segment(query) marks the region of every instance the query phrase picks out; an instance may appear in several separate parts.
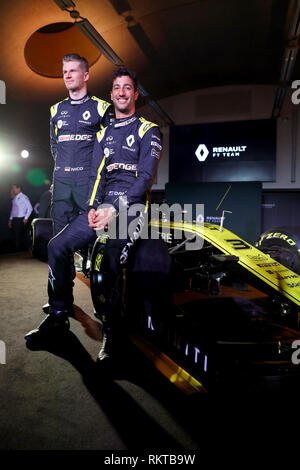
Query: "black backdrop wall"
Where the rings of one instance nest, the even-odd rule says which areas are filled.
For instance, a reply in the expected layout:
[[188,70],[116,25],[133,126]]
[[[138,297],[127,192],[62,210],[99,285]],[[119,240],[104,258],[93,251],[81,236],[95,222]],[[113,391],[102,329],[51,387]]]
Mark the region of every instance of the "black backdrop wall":
[[219,224],[223,209],[224,210],[233,212],[225,214],[224,227],[238,235],[246,241],[254,245],[261,233],[261,214],[262,184],[259,182],[225,183],[216,182],[212,183],[186,183],[178,184],[166,183],[166,199],[170,204],[179,203],[182,205],[187,204],[193,204],[194,209],[196,209],[196,204],[204,204],[204,221]]

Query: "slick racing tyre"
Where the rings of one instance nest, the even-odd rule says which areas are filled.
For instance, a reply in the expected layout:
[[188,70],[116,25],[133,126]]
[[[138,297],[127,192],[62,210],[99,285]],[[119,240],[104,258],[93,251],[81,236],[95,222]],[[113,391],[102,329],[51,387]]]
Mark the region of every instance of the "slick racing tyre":
[[103,270],[101,272],[103,253],[104,255],[105,244],[99,241],[99,238],[95,243],[92,251],[90,269],[90,287],[92,300],[94,308],[94,315],[98,318],[103,322],[105,295],[104,275]]
[[260,237],[255,246],[265,253],[268,253],[273,258],[296,273],[300,275],[300,226],[281,226],[277,227],[274,227],[264,232]]

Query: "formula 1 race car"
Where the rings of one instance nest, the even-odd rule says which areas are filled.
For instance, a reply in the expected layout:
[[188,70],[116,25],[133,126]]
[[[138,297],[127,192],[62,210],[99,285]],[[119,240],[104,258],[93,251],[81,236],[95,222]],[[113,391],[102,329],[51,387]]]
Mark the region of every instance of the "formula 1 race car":
[[[139,277],[141,268],[130,267],[125,276],[127,296],[124,297],[124,289],[120,288],[120,311],[124,310],[130,338],[168,378],[187,393],[204,392],[220,388],[243,386],[257,388],[280,383],[281,387],[290,380],[298,381],[300,371],[295,349],[299,337],[298,324],[298,314],[300,302],[300,247],[296,228],[293,236],[286,228],[271,230],[263,234],[255,247],[246,242],[225,228],[214,224],[171,223],[153,219],[150,223],[168,244],[172,265],[171,275],[174,305],[170,314],[154,324],[151,309],[139,302],[136,290],[130,288],[131,280]],[[93,249],[89,276],[92,297],[96,316],[101,319],[101,310],[103,300],[101,262],[104,245],[99,238]],[[147,243],[156,243],[149,240],[140,240],[140,247],[145,246],[147,252]],[[193,236],[198,239],[194,250],[191,240]],[[161,341],[161,330],[168,332]],[[135,255],[138,264],[139,253],[138,249]],[[178,231],[183,233],[178,241]]]
[[[300,301],[300,227],[284,227],[272,229],[261,235],[256,248],[222,226],[207,223],[169,222],[159,219],[150,221],[151,230],[158,233],[158,240],[139,240],[133,261],[123,272],[123,277],[115,292],[115,300],[130,341],[150,359],[155,366],[173,383],[186,393],[191,394],[217,390],[246,388],[251,391],[288,386],[299,383],[300,369],[297,349],[300,337],[298,316]],[[171,262],[171,279],[173,304],[168,313],[157,321],[156,314],[142,296],[143,286],[136,282],[147,269],[147,253],[150,258],[156,245],[163,242],[167,244]],[[77,252],[77,268],[90,282],[91,293],[96,317],[101,321],[104,297],[101,263],[106,237],[99,237],[88,257]],[[139,261],[143,251],[143,264]]]

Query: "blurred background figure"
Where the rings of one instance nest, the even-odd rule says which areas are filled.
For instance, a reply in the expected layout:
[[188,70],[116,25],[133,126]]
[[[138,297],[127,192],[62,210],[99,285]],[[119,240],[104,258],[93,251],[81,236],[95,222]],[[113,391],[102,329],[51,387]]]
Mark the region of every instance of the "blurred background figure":
[[40,218],[51,218],[51,208],[52,198],[53,188],[53,184],[51,184],[50,188],[44,192],[41,196],[39,203],[38,216]]
[[32,205],[28,197],[22,191],[21,186],[17,184],[13,184],[10,192],[12,199],[12,206],[8,224],[8,226],[12,231],[12,236],[14,243],[14,247],[15,251],[24,251],[28,249],[29,245],[28,233],[30,224],[28,222],[33,210]]

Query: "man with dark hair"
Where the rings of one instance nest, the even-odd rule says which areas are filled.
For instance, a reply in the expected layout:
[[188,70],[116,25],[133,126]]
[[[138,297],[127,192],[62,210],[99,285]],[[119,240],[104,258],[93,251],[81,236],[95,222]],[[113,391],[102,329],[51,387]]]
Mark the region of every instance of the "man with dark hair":
[[[157,125],[142,118],[135,111],[135,103],[138,97],[137,82],[135,76],[124,67],[114,72],[111,93],[111,99],[114,105],[116,120],[107,127],[98,132],[94,147],[90,185],[89,204],[86,211],[78,216],[68,227],[51,240],[48,247],[49,273],[48,291],[50,312],[46,319],[34,330],[24,336],[27,341],[41,339],[51,331],[63,331],[69,328],[68,316],[73,314],[73,294],[72,290],[73,280],[68,273],[68,259],[70,255],[86,244],[96,241],[95,231],[102,229],[116,219],[117,223],[125,214],[125,236],[113,237],[107,242],[103,259],[105,269],[108,274],[109,283],[106,288],[110,293],[121,271],[121,263],[126,264],[129,250],[137,239],[137,224],[143,224],[143,213],[157,168],[162,150],[161,134]],[[107,295],[105,308],[106,321],[103,325],[104,341],[97,359],[102,360],[110,356],[112,341],[111,319],[112,311],[111,295]],[[136,203],[140,205],[138,218],[128,214],[130,208]]]
[[50,107],[51,114],[50,123],[51,149],[55,163],[53,183],[54,183],[52,203],[52,216],[54,224],[54,235],[59,232],[81,212],[85,211],[88,194],[88,186],[91,160],[96,133],[103,127],[107,126],[113,117],[112,108],[110,104],[88,93],[87,84],[89,77],[89,66],[87,60],[77,54],[66,54],[63,59],[63,77],[65,85],[69,93],[69,97]]
[[22,191],[20,184],[14,183],[11,188],[12,206],[8,224],[8,226],[12,231],[16,251],[20,251],[28,249],[28,242],[27,238],[28,234],[28,230],[26,230],[29,218],[33,210],[31,203],[28,197]]
[[110,85],[110,89],[113,90],[114,81],[119,77],[126,76],[130,77],[132,81],[134,88],[135,91],[137,91],[138,87],[138,82],[137,77],[135,72],[131,70],[124,67],[121,67],[117,69],[112,73]]

